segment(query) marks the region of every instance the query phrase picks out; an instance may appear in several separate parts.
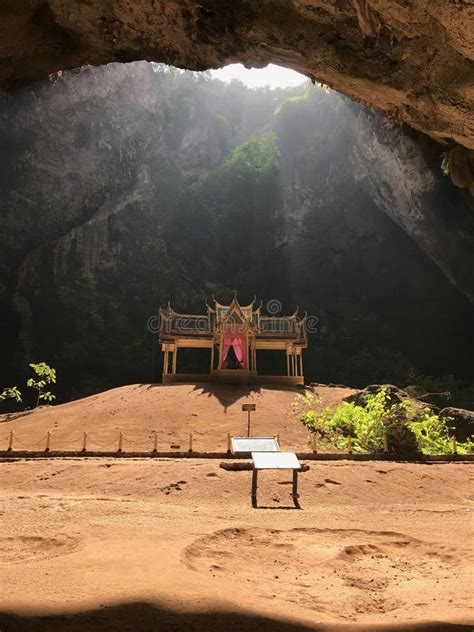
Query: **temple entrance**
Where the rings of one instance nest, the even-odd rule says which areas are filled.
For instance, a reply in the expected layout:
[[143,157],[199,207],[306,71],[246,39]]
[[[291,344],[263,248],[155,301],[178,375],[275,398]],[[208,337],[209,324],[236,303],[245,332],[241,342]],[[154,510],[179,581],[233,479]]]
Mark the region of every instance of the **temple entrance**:
[[230,331],[232,332],[225,333],[223,337],[223,342],[220,369],[227,369],[236,370],[241,369],[248,369],[248,344],[247,335],[242,332],[238,333]]

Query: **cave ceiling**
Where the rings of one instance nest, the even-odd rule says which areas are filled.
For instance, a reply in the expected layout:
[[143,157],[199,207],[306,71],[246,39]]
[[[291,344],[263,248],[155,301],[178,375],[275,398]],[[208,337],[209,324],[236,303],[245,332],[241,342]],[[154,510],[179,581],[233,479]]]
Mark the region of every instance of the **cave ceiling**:
[[408,125],[451,147],[458,145],[474,150],[474,3],[469,0],[199,0],[12,0],[3,0],[0,4],[0,85],[7,89],[24,82],[43,78],[58,71],[114,62],[127,62],[143,59],[195,70],[203,70],[237,62],[259,67],[271,62],[289,67],[383,113],[390,120]]

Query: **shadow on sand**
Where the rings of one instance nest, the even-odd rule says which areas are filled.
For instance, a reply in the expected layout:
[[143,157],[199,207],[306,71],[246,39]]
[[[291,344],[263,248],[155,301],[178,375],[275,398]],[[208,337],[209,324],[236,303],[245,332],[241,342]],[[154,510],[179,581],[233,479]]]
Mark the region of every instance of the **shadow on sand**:
[[[3,423],[13,421],[20,418],[27,416],[34,413],[36,409],[31,409],[31,410],[22,411],[18,412],[12,412],[1,415],[0,419],[0,423]],[[37,411],[40,407],[37,410],[36,408]]]
[[244,632],[248,631],[263,632],[452,632],[472,632],[472,626],[468,625],[430,622],[422,623],[409,623],[393,625],[366,625],[326,624],[316,623],[309,626],[251,614],[222,611],[214,612],[178,612],[154,604],[138,602],[106,606],[99,609],[64,614],[46,615],[0,613],[0,629],[4,632],[119,632],[221,632],[225,630],[231,632]]
[[167,389],[172,388],[178,388],[184,386],[188,386],[200,396],[206,396],[209,398],[214,398],[219,402],[226,412],[227,408],[239,400],[260,395],[262,388],[274,391],[290,391],[295,393],[295,395],[302,392],[301,387],[288,385],[282,386],[271,384],[244,384],[228,383],[204,382],[193,383],[189,382],[183,382],[164,385],[160,383],[148,384],[140,384],[139,387],[145,387],[150,389],[166,387]]

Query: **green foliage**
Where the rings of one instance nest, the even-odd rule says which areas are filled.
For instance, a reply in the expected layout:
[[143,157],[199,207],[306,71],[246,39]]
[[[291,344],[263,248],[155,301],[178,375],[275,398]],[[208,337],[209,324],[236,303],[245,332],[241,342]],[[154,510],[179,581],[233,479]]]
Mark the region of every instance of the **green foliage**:
[[441,153],[441,169],[444,175],[450,175],[450,158],[449,153],[450,152],[446,151]]
[[247,172],[265,174],[277,170],[279,166],[279,153],[276,133],[272,131],[260,136],[253,136],[234,150],[229,158],[223,163],[226,168],[234,170],[238,173],[243,173]]
[[[446,421],[428,407],[424,407],[414,400],[407,400],[391,404],[386,389],[382,388],[376,393],[365,396],[364,406],[351,402],[343,402],[334,410],[328,407],[318,410],[314,410],[314,405],[319,402],[311,393],[297,396],[294,403],[294,408],[302,411],[301,421],[311,432],[327,438],[336,447],[342,449],[347,448],[348,437],[352,437],[352,445],[355,452],[366,452],[373,453],[382,452],[384,448],[384,437],[387,437],[389,450],[396,453],[414,452],[418,447],[424,454],[446,454],[452,452],[452,441]],[[472,441],[457,444],[459,454],[471,452],[473,446]]]
[[[452,452],[453,446],[452,438],[449,433],[450,429],[446,422],[451,418],[446,418],[442,419],[427,407],[416,419],[407,423],[408,426],[416,436],[419,443],[422,447],[423,452],[427,454],[446,454]],[[466,454],[471,452],[474,446],[471,438],[467,441],[462,443],[457,443],[457,452],[461,454]]]
[[280,116],[287,108],[299,103],[307,101],[309,97],[308,93],[301,95],[297,95],[289,97],[281,102],[275,109],[272,116],[276,117]]
[[38,363],[30,363],[29,365],[36,374],[36,378],[29,378],[27,382],[27,386],[37,389],[37,399],[36,406],[39,405],[40,400],[51,401],[56,397],[49,391],[44,391],[45,387],[52,383],[56,383],[56,370],[48,365],[44,362]]
[[21,393],[17,387],[13,386],[14,387],[9,387],[2,389],[4,390],[0,392],[0,401],[3,401],[9,399],[13,399],[18,403],[22,401]]

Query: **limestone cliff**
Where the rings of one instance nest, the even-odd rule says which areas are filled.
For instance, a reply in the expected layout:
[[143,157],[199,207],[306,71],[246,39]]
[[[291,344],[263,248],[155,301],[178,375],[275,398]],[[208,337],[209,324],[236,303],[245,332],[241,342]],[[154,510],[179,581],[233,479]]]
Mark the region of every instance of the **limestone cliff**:
[[[183,74],[141,63],[80,70],[3,96],[0,106],[0,137],[5,168],[0,181],[3,230],[0,237],[2,325],[7,361],[44,358],[59,368],[67,394],[88,392],[122,382],[149,379],[151,338],[145,322],[170,297],[178,308],[200,311],[207,296],[237,287],[250,297],[255,292],[265,299],[278,298],[291,310],[297,302],[320,321],[307,362],[308,379],[336,381],[404,381],[417,370],[427,373],[467,375],[471,350],[466,342],[473,313],[465,297],[472,297],[472,217],[468,201],[439,171],[439,149],[334,93],[308,87],[271,93],[250,90],[189,73]],[[274,133],[277,153],[271,155]],[[269,139],[262,150],[260,139]]]

